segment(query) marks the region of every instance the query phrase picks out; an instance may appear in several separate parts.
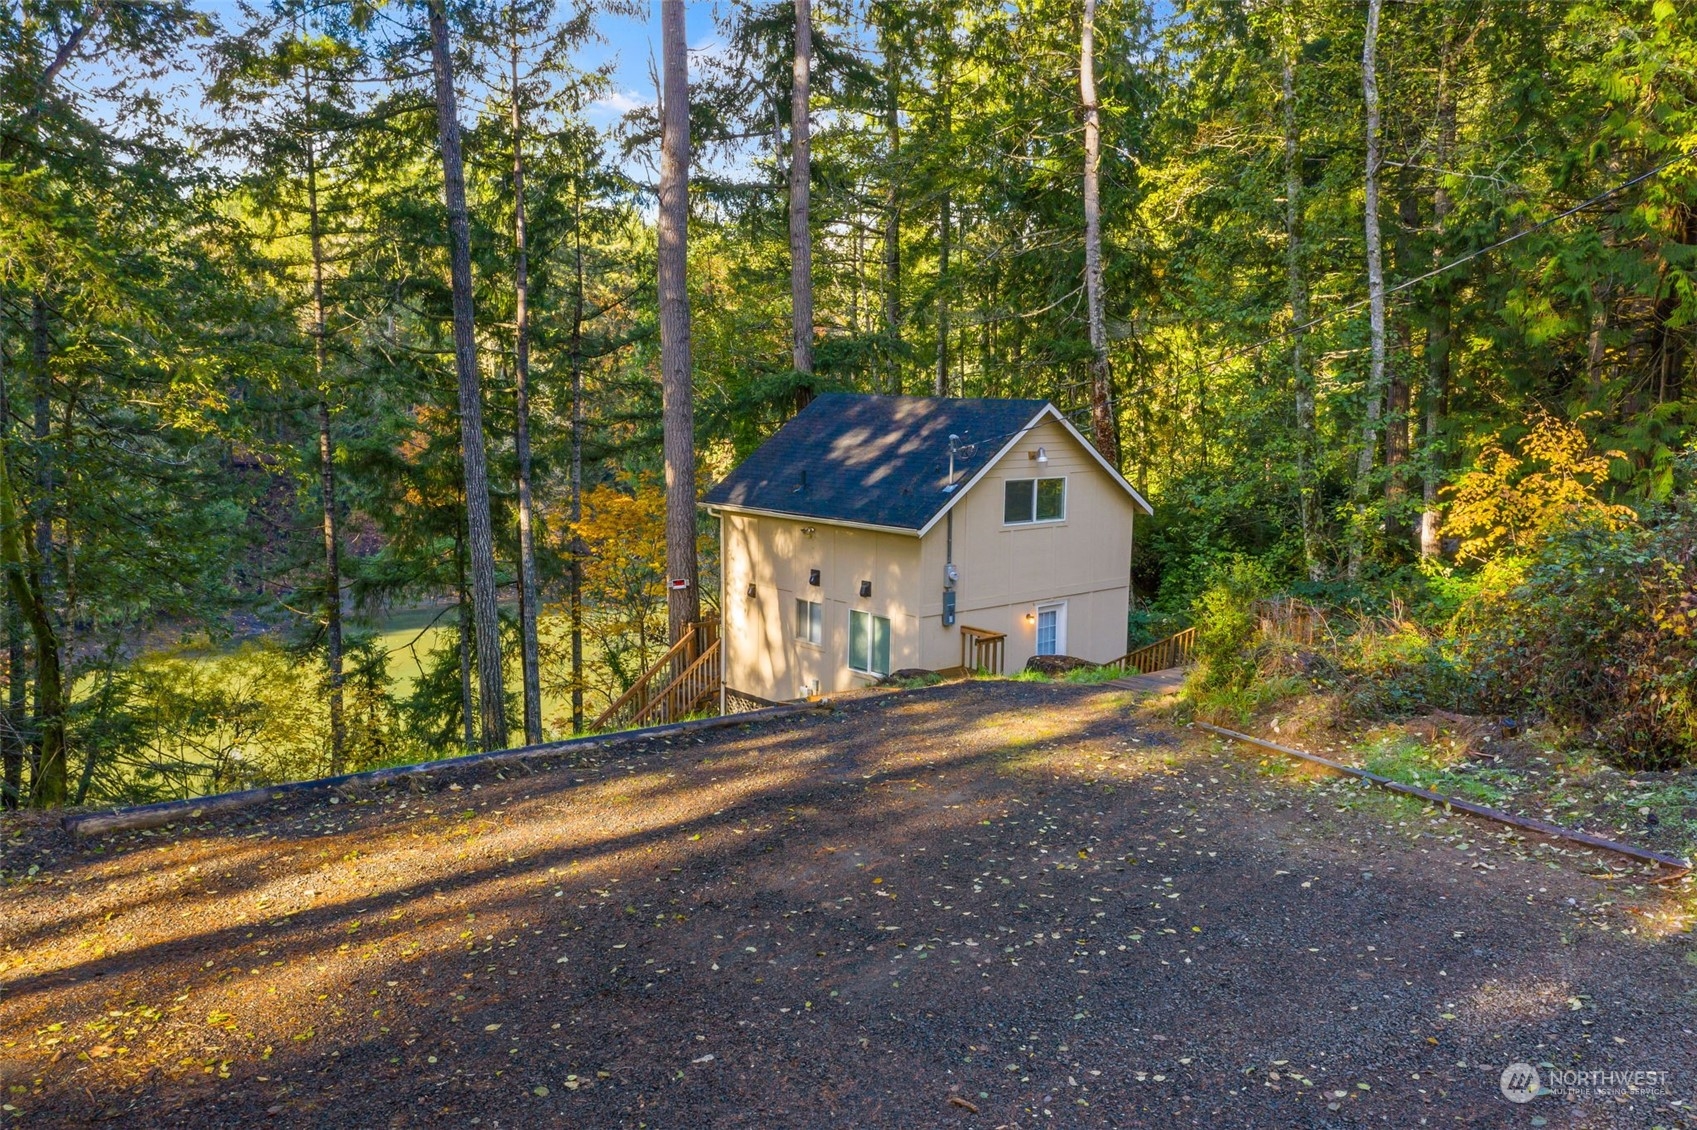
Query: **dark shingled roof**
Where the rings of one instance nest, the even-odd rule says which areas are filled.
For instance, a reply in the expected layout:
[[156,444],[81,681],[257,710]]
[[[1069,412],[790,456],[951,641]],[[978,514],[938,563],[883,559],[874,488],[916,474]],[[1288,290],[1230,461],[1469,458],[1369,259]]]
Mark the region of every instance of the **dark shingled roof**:
[[964,484],[1045,408],[1046,400],[975,399],[829,394],[817,397],[705,496],[705,504],[748,508],[819,519],[920,530],[948,503],[949,435],[960,436],[955,462],[955,482]]

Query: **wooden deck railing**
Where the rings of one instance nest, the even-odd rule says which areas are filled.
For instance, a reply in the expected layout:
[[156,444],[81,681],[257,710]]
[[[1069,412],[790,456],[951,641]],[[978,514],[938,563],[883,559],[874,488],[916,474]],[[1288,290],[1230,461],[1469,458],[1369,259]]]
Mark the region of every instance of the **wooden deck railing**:
[[1002,674],[1005,660],[1005,634],[961,625],[961,667],[967,671],[983,670],[993,674]]
[[1189,628],[1132,652],[1106,665],[1147,674],[1189,664],[1194,658],[1196,632],[1194,628]]
[[664,697],[672,684],[678,681],[710,650],[717,654],[719,639],[717,619],[709,619],[688,625],[684,634],[619,697],[592,724],[591,729],[597,731],[632,728],[650,715],[650,708]]

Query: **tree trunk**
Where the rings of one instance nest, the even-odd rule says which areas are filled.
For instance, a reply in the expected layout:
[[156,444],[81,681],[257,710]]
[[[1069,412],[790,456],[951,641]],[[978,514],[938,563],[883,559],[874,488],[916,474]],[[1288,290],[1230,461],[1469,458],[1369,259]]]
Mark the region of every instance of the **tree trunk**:
[[669,637],[675,644],[700,616],[697,568],[690,316],[687,288],[687,232],[690,149],[687,53],[684,0],[662,0],[661,11],[663,54],[661,167],[659,193],[657,275],[661,338],[663,444],[666,482],[667,597]]
[[1407,368],[1412,362],[1412,328],[1405,323],[1397,327],[1399,347],[1387,365],[1386,406],[1384,420],[1384,453],[1386,477],[1384,495],[1386,542],[1400,561],[1412,531],[1403,518],[1407,499],[1406,468],[1410,453],[1411,391]]
[[34,374],[33,428],[36,462],[37,495],[32,513],[36,568],[41,579],[43,598],[54,590],[55,568],[52,525],[56,484],[51,438],[51,338],[48,307],[44,297],[38,293],[32,300],[32,358]]
[[584,729],[583,636],[583,609],[582,602],[584,545],[579,528],[582,518],[582,479],[584,422],[583,399],[583,372],[584,276],[581,192],[581,176],[574,187],[574,270],[575,280],[570,348],[571,380],[571,452],[569,513],[571,526],[570,561],[571,703],[573,732],[580,735]]
[[[1447,415],[1451,370],[1452,305],[1449,275],[1434,279],[1425,354],[1426,374],[1423,391],[1425,412],[1424,442],[1423,503],[1419,533],[1421,558],[1433,559],[1441,553],[1441,515],[1438,496],[1443,480],[1447,450]],[[1437,77],[1437,143],[1433,159],[1438,169],[1447,169],[1455,149],[1457,130],[1457,101],[1452,73],[1457,49],[1449,37],[1446,19],[1446,43],[1440,55]],[[1433,189],[1434,266],[1442,264],[1447,256],[1447,220],[1454,207],[1440,173]]]
[[952,228],[951,199],[946,187],[939,197],[939,247],[936,310],[937,332],[934,395],[940,398],[949,395],[949,301],[948,290],[950,241]]
[[[858,340],[863,330],[861,316],[865,277],[865,225],[857,209],[853,226],[854,235],[852,261],[853,265],[853,284],[849,290],[849,322],[850,336]],[[857,200],[864,194],[864,182],[856,184],[855,195]]]
[[884,116],[888,165],[883,238],[883,292],[887,363],[888,392],[896,396],[902,394],[901,353],[900,342],[902,314],[901,301],[901,178],[898,169],[901,151],[900,110],[900,74],[894,37],[886,32],[882,37],[882,45],[885,95]]
[[1684,397],[1686,371],[1690,366],[1686,336],[1689,330],[1675,319],[1683,302],[1678,290],[1665,284],[1670,261],[1686,260],[1697,240],[1697,209],[1682,201],[1671,206],[1672,233],[1667,241],[1679,249],[1679,256],[1664,255],[1660,274],[1665,292],[1653,308],[1657,339],[1657,398],[1659,403],[1677,402]]
[[1286,255],[1287,295],[1291,318],[1291,361],[1296,420],[1296,466],[1300,525],[1306,574],[1316,584],[1324,578],[1319,555],[1318,502],[1314,472],[1316,433],[1314,384],[1303,353],[1309,316],[1308,291],[1302,261],[1302,173],[1295,84],[1295,64],[1300,41],[1294,26],[1287,26],[1282,73],[1282,101],[1284,136],[1284,164],[1286,195]]
[[40,573],[18,532],[20,517],[12,484],[9,459],[0,458],[0,554],[3,558],[7,583],[14,601],[30,627],[36,647],[35,714],[35,748],[29,792],[34,806],[56,806],[65,803],[67,787],[64,744],[65,726],[59,640],[48,605],[43,598]]
[[1084,155],[1083,200],[1085,224],[1085,281],[1089,338],[1091,349],[1090,373],[1093,437],[1099,453],[1116,466],[1120,463],[1117,435],[1110,391],[1110,370],[1105,325],[1100,220],[1100,122],[1094,70],[1094,29],[1097,0],[1083,0],[1079,80],[1084,119]]
[[[46,300],[39,294],[32,299],[32,359],[34,375],[33,433],[36,449],[37,498],[32,512],[33,551],[19,543],[14,560],[14,594],[34,637],[36,666],[33,768],[29,790],[36,806],[60,806],[67,798],[67,773],[65,761],[65,705],[63,695],[61,645],[53,602],[54,551],[52,541],[52,516],[55,479],[50,445],[51,341]],[[19,515],[4,518],[8,531]]]
[[[7,697],[0,741],[0,806],[7,810],[17,810],[23,799],[23,768],[26,744],[26,660],[20,613],[9,587],[0,596],[0,616],[3,620],[7,646]],[[11,415],[8,377],[5,371],[6,356],[4,331],[0,328],[0,448],[9,444]]]
[[[326,638],[326,661],[330,723],[329,776],[345,772],[346,735],[343,656],[341,587],[332,418],[327,373],[327,310],[325,296],[322,218],[319,203],[315,140],[309,133],[305,151],[312,278],[314,371],[318,401],[318,441],[320,472]],[[305,79],[305,108],[311,114],[312,94],[310,71]]]
[[523,694],[523,722],[526,744],[542,743],[542,713],[537,626],[539,605],[533,519],[532,458],[529,428],[529,344],[528,269],[522,123],[519,80],[519,49],[516,24],[510,54],[512,95],[511,122],[513,143],[514,238],[515,242],[515,450],[518,466],[518,524],[520,559],[520,616]]
[[1385,293],[1379,215],[1379,183],[1382,164],[1376,50],[1383,0],[1369,0],[1362,68],[1364,98],[1366,110],[1365,235],[1370,315],[1370,355],[1361,448],[1358,458],[1355,488],[1355,520],[1352,526],[1347,571],[1351,582],[1359,578],[1365,552],[1371,475],[1378,443],[1385,379]]
[[433,57],[438,124],[446,197],[455,350],[465,491],[465,502],[476,644],[482,746],[488,751],[508,745],[494,554],[479,376],[477,365],[468,220],[462,155],[445,0],[429,0],[428,8]]
[[40,807],[56,807],[64,804],[68,794],[65,736],[66,725],[59,636],[52,622],[52,614],[45,602],[39,599],[25,610],[36,638],[35,723],[34,768],[31,785],[33,803]]
[[0,796],[5,809],[18,809],[23,797],[22,771],[26,744],[24,731],[27,711],[25,664],[25,649],[18,608],[8,592],[3,604],[7,642],[7,703],[4,723],[5,731],[0,736],[0,754],[3,758],[3,792]]
[[[814,372],[812,256],[810,226],[810,117],[811,0],[794,0],[795,24],[792,99],[789,232],[791,256],[793,367],[798,373],[810,378]],[[795,405],[798,411],[810,401],[815,393],[811,380],[802,379],[795,388]]]
[[[1397,331],[1398,347],[1388,362],[1386,377],[1387,397],[1384,438],[1386,476],[1384,490],[1386,543],[1400,561],[1410,543],[1412,530],[1404,519],[1407,500],[1407,464],[1410,456],[1411,402],[1410,370],[1414,362],[1412,326],[1407,317],[1398,319]],[[1405,277],[1413,274],[1413,240],[1420,223],[1418,205],[1412,190],[1410,169],[1404,168],[1399,178],[1398,220],[1396,240],[1396,268]]]
[[462,713],[463,743],[468,752],[477,749],[475,721],[477,716],[472,683],[472,663],[474,648],[472,630],[473,617],[467,583],[466,554],[462,527],[456,531],[455,542],[456,589],[458,609],[458,641],[459,675]]
[[1595,280],[1590,289],[1591,297],[1590,325],[1587,342],[1587,369],[1588,391],[1593,405],[1599,405],[1603,402],[1605,369],[1609,306],[1611,299],[1607,278]]

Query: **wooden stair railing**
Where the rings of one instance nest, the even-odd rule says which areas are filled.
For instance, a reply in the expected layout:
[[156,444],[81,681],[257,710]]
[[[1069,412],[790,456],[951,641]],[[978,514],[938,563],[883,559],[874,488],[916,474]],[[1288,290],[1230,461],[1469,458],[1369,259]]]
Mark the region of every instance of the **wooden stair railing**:
[[967,671],[982,670],[996,675],[1003,674],[1006,634],[962,625],[960,629],[961,637],[961,667]]
[[1193,627],[1129,653],[1124,656],[1105,665],[1147,674],[1175,667],[1188,665],[1194,659],[1196,631]]
[[596,731],[630,728],[640,724],[638,720],[646,716],[650,706],[666,693],[673,681],[672,672],[680,666],[687,672],[707,650],[718,647],[719,638],[717,618],[690,624],[680,639],[675,643],[593,722],[590,729]]
[[720,659],[723,645],[716,639],[685,671],[632,717],[629,724],[632,728],[652,724],[662,725],[680,720],[716,699],[721,683]]

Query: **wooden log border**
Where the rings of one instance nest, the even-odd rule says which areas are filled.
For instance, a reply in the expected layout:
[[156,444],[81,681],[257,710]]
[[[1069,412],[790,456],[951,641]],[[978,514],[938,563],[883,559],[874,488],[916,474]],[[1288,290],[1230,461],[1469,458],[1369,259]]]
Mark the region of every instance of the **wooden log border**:
[[390,767],[190,799],[67,814],[60,821],[65,830],[78,837],[158,827],[186,819],[195,819],[284,799],[326,793],[352,785],[369,785],[480,766],[517,762],[566,754],[577,751],[691,734],[749,724],[763,724],[831,709],[819,704],[797,704],[591,736],[400,766]]
[[1522,817],[1473,802],[1409,785],[1370,771],[1338,762],[1301,750],[1207,723],[1197,722],[1196,726],[1205,731],[1305,761],[1358,779],[1389,791],[1412,797],[1515,828],[1609,852],[1642,862],[1672,869],[1673,873],[1655,881],[1663,882],[1682,877],[1692,869],[1688,860],[1527,817]]

